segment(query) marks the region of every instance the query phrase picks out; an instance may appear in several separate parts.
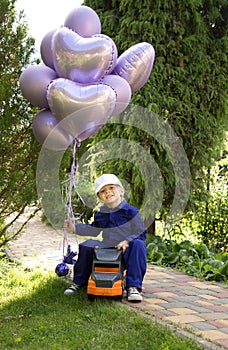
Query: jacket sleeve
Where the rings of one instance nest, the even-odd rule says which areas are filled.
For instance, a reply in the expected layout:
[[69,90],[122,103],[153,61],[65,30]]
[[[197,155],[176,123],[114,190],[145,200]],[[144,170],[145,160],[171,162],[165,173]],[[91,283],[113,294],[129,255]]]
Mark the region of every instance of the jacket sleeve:
[[80,236],[90,236],[95,237],[99,235],[102,230],[102,228],[97,226],[99,225],[98,224],[96,218],[96,214],[94,220],[91,224],[89,224],[79,223],[75,225],[76,230],[76,234]]

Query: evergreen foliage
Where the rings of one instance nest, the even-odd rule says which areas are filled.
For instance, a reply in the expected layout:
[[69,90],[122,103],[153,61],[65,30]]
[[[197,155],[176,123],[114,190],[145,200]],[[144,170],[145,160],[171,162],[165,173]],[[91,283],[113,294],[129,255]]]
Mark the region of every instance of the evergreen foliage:
[[[227,39],[228,17],[228,4],[226,0],[189,0],[182,2],[172,1],[163,1],[115,0],[111,1],[99,0],[86,0],[83,4],[91,7],[97,12],[101,20],[103,33],[111,37],[117,45],[119,55],[134,44],[145,41],[150,43],[154,46],[156,54],[154,67],[148,82],[138,91],[133,94],[131,104],[140,105],[162,117],[173,129],[182,142],[189,161],[191,173],[191,190],[188,209],[200,204],[207,191],[205,169],[210,168],[218,156],[223,145],[224,133],[227,128],[227,71],[228,43]],[[160,213],[163,218],[172,204],[175,187],[175,177],[167,154],[162,145],[148,135],[132,128],[107,124],[89,141],[89,145],[98,143],[102,138],[124,137],[133,139],[149,151],[158,165],[164,180],[164,195],[163,206]],[[136,169],[120,160],[115,160],[104,165],[96,171],[111,171],[116,173],[122,178],[127,178],[135,188],[135,193],[131,198],[132,203],[138,205],[143,197],[143,182]],[[132,157],[133,165],[138,154],[133,152]],[[150,217],[150,212],[144,214]]]

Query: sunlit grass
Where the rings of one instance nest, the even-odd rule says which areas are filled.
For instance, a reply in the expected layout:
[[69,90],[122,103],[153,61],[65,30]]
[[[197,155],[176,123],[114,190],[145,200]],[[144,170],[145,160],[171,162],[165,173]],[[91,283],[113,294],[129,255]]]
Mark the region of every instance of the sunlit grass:
[[143,317],[117,302],[104,299],[92,302],[88,300],[86,293],[82,291],[77,297],[67,297],[62,294],[66,286],[66,281],[58,277],[52,272],[44,272],[40,270],[27,271],[13,264],[9,265],[7,261],[0,260],[0,292],[1,298],[0,315],[0,324],[1,328],[0,337],[0,349],[32,349],[40,350],[45,349],[74,350],[99,349],[103,350],[116,349],[174,350],[201,349],[189,339],[180,339],[167,327]]

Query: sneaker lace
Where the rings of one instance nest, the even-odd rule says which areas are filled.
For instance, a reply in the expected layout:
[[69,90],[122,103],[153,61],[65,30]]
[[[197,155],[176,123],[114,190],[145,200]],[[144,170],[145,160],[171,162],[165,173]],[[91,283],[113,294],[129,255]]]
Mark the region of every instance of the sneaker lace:
[[129,294],[139,294],[139,293],[136,287],[130,287],[129,290]]

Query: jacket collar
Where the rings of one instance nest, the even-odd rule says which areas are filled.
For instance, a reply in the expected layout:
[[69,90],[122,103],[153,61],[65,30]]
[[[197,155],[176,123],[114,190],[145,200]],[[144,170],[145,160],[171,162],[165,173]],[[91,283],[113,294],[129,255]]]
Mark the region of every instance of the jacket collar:
[[115,212],[121,209],[127,209],[127,201],[124,199],[117,207],[111,208],[107,207],[106,205],[102,205],[100,209],[101,212]]

